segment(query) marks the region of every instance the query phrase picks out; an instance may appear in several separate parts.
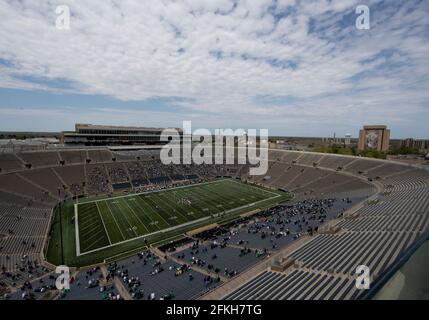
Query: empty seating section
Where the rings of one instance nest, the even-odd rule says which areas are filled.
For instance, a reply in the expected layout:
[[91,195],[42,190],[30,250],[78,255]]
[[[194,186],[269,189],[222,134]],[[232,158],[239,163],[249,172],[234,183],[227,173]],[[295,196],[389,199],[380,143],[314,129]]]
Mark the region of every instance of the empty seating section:
[[73,195],[80,195],[84,194],[85,174],[84,165],[75,165],[71,166],[67,166],[52,168],[64,182],[68,185],[70,193]]
[[86,151],[84,150],[75,150],[71,151],[59,151],[59,153],[61,157],[65,162],[65,164],[82,164],[86,162],[86,156],[87,158]]
[[131,161],[136,160],[136,155],[125,152],[112,152],[112,157],[116,159],[116,161]]
[[274,185],[274,186],[278,185],[276,183],[279,178],[283,175],[285,169],[285,165],[283,163],[275,162],[270,162],[269,168],[267,173],[266,176],[270,178],[265,182],[265,183],[269,185]]
[[392,176],[384,180],[388,190],[394,190],[398,191],[411,190],[428,187],[429,185],[429,172],[422,170],[413,170],[407,172]]
[[409,199],[405,199],[401,201],[385,201],[385,200],[365,206],[357,211],[361,216],[407,216],[419,214],[425,214],[429,213],[429,199],[428,190],[419,197],[414,197]]
[[309,300],[338,300],[351,298],[354,294],[357,298],[359,292],[349,278],[338,275],[332,275],[324,273],[316,273],[294,269],[289,274],[269,271],[265,271],[253,279],[237,290],[228,295],[223,299],[230,300],[244,300],[248,299],[269,300]]
[[330,155],[324,155],[319,164],[320,167],[331,169],[335,170],[339,168],[343,168],[347,165],[356,160],[355,158],[351,157],[334,156]]
[[295,165],[291,165],[286,167],[284,172],[282,176],[277,180],[276,185],[282,188],[287,188],[289,184],[293,183],[293,182],[298,176],[304,172],[305,172],[305,167],[303,167]]
[[[315,191],[319,191],[321,190],[330,188],[336,186],[334,187],[339,187],[342,185],[351,181],[357,180],[352,177],[334,173],[325,173],[325,175],[320,179],[315,180],[308,184],[307,183],[303,189],[299,188],[298,190],[303,191],[311,190]],[[294,190],[296,192],[297,190]]]
[[49,217],[50,208],[41,208],[29,207],[19,206],[15,204],[14,205],[8,204],[0,204],[0,217],[2,216],[17,217],[21,216],[22,217],[29,218],[48,219]]
[[288,189],[293,190],[302,187],[308,184],[324,177],[329,174],[326,172],[316,168],[308,168],[308,167],[304,169],[304,170],[292,183],[288,185]]
[[373,231],[412,231],[421,232],[427,224],[428,220],[428,214],[422,214],[418,215],[408,215],[405,220],[403,215],[395,216],[372,216],[343,221],[337,225],[342,228],[349,231],[362,231],[366,230]]
[[340,235],[318,236],[314,242],[290,255],[304,267],[316,270],[338,273],[342,273],[345,275],[354,275],[357,265],[364,265],[368,266],[374,275],[384,271],[389,262],[393,262],[399,254],[409,247],[418,235],[416,232],[389,232],[348,232]]
[[36,257],[42,250],[49,221],[51,209],[41,209],[20,207],[16,205],[8,205],[0,204],[0,267],[4,267],[7,270],[17,270],[22,264],[23,256],[29,256]]
[[323,156],[323,154],[313,154],[305,153],[299,159],[298,163],[304,165],[312,166],[313,164],[317,164]]
[[375,160],[360,159],[357,161],[352,162],[343,169],[346,171],[355,174],[359,174],[359,172],[365,173],[367,170],[383,164],[383,162]]
[[[320,162],[319,168],[324,167],[335,170],[339,167],[345,167],[345,171],[355,174],[363,173],[369,177],[380,177],[384,188],[375,199],[366,203],[352,215],[342,219],[334,226],[341,230],[334,234],[319,234],[288,256],[294,261],[294,266],[281,273],[266,270],[224,298],[229,299],[359,299],[360,291],[355,289],[356,269],[358,265],[368,265],[375,280],[392,265],[429,226],[429,172],[393,163],[344,157],[325,156]],[[368,184],[355,178],[337,174],[331,174],[308,184],[302,188],[294,189],[295,193],[308,193],[310,189],[315,191],[312,196],[332,191],[341,192],[367,188]],[[288,184],[289,188],[305,180],[305,171],[300,173]],[[308,166],[310,157],[299,158],[297,164],[301,164],[302,158]]]
[[30,152],[22,153],[18,154],[19,157],[24,160],[27,164],[31,164],[33,168],[37,167],[57,166],[60,160],[56,151],[49,151],[47,152]]
[[29,171],[25,171],[21,173],[24,177],[45,189],[49,191],[51,195],[58,198],[63,196],[64,192],[64,188],[63,184],[50,167],[45,169],[37,169]]
[[28,197],[20,195],[20,196],[17,195],[10,192],[7,192],[0,190],[0,203],[9,204],[15,204],[19,206],[28,206],[32,205],[32,200]]
[[89,150],[88,153],[89,157],[91,160],[91,161],[96,163],[99,162],[111,162],[113,157],[113,156],[110,151],[106,150]]
[[281,159],[281,161],[286,163],[290,164],[294,161],[295,161],[300,157],[302,156],[302,153],[298,152],[284,152],[284,154]]
[[139,150],[135,151],[128,151],[127,153],[131,155],[132,154],[133,155],[140,160],[142,160],[143,161],[160,159],[160,155],[159,150]]
[[0,172],[6,172],[11,171],[18,170],[23,168],[23,164],[14,154],[2,153],[0,155]]
[[[18,216],[0,215],[0,234],[6,234],[3,240],[5,239],[18,237],[39,236],[34,234],[35,230],[45,230],[47,226],[48,220],[43,218],[30,218],[26,216],[24,220],[19,218],[23,216]],[[2,248],[1,252],[7,252],[6,247],[0,244],[0,248]],[[43,236],[43,234],[39,235]],[[0,243],[2,243],[1,239]]]
[[281,161],[284,154],[285,153],[281,151],[269,150],[269,157],[270,161],[277,161],[275,162]]
[[339,197],[346,197],[355,194],[355,195],[360,194],[364,196],[368,196],[374,193],[375,189],[368,184],[362,181],[354,179],[349,180],[351,181],[345,181],[341,183],[328,185],[326,187],[322,188],[318,191],[318,194],[328,196],[326,195],[335,194]]
[[379,177],[383,178],[387,176],[408,170],[410,170],[410,167],[409,167],[402,165],[392,163],[388,163],[378,167],[374,168],[367,171],[367,175],[374,178],[375,177]]
[[18,195],[23,195],[32,199],[40,201],[52,202],[53,198],[46,194],[46,191],[43,190],[28,182],[22,178],[17,175],[19,174],[7,174],[1,176],[1,188],[14,193]]

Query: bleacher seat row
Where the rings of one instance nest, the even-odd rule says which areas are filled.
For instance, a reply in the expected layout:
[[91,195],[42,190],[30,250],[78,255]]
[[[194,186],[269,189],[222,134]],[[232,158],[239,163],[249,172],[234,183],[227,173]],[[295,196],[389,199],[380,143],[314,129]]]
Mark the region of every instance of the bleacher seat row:
[[[167,185],[189,179],[207,179],[219,176],[234,176],[271,187],[292,191],[298,199],[325,197],[332,195],[355,194],[362,198],[375,194],[376,184],[367,180],[376,179],[379,190],[375,202],[367,203],[352,217],[345,217],[335,225],[340,230],[335,234],[320,234],[290,256],[296,261],[293,272],[282,274],[267,272],[252,280],[247,286],[254,282],[256,293],[249,293],[254,298],[306,299],[310,298],[325,299],[356,298],[356,294],[351,286],[355,265],[366,263],[370,265],[376,277],[385,270],[428,228],[429,202],[428,198],[429,172],[420,169],[391,162],[353,157],[278,150],[270,150],[269,156],[270,160],[269,170],[265,175],[250,177],[248,173],[248,165],[162,165],[157,151],[113,152],[107,149],[87,150],[70,150],[27,152],[15,154],[0,154],[0,259],[0,264],[7,270],[16,271],[26,261],[40,256],[50,219],[51,209],[62,199],[76,195],[108,194],[117,189],[151,187],[157,185]],[[264,293],[263,289],[268,278],[276,283],[279,291]],[[231,297],[251,297],[239,290],[243,294],[231,294]],[[300,291],[291,290],[299,285]]]
[[[393,163],[346,157],[338,157],[338,161],[330,155],[322,158],[317,168],[327,167],[332,170],[339,166],[344,166],[346,172],[371,178],[377,176],[382,187],[376,198],[355,211],[355,214],[342,218],[335,226],[334,233],[320,234],[290,254],[289,258],[295,263],[283,272],[264,271],[233,292],[223,298],[228,299],[357,299],[363,292],[355,288],[356,268],[359,264],[370,267],[372,282],[376,279],[404,253],[429,226],[429,175],[427,171]],[[318,159],[306,156],[305,166]],[[319,190],[323,185],[316,182],[312,185]]]

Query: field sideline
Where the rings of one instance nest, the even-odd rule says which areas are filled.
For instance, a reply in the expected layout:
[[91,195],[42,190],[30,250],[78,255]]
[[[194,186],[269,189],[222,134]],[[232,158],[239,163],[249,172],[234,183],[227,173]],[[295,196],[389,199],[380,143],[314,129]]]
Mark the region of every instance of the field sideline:
[[133,194],[104,199],[88,201],[74,205],[76,252],[76,256],[81,256],[124,243],[156,234],[199,223],[214,217],[254,206],[260,202],[281,197],[278,193],[230,179],[222,179],[209,182],[137,194]]

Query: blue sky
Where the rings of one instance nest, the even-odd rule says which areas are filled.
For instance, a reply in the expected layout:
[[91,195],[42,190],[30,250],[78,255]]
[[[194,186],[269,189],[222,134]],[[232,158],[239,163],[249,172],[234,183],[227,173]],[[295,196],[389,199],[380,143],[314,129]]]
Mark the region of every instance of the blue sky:
[[[318,0],[255,0],[100,1],[55,0],[21,1],[0,1],[0,127],[0,131],[52,131],[71,130],[76,122],[103,124],[180,127],[183,120],[192,120],[194,128],[268,128],[271,135],[305,136],[357,135],[360,127],[366,124],[386,124],[391,128],[393,137],[428,138],[429,106],[429,3],[423,0],[397,1]],[[56,5],[67,4],[72,12],[70,31],[55,29]],[[356,30],[356,7],[362,3],[370,8],[370,30]]]

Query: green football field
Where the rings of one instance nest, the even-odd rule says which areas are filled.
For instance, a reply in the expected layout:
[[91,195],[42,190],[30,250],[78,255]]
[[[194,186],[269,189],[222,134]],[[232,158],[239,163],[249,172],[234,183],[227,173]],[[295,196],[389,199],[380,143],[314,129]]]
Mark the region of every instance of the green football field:
[[223,179],[210,182],[145,193],[129,195],[75,204],[74,209],[75,213],[76,251],[77,256],[83,255],[133,240],[208,220],[214,216],[254,206],[260,202],[279,197],[279,194],[268,190],[246,184],[230,179]]

